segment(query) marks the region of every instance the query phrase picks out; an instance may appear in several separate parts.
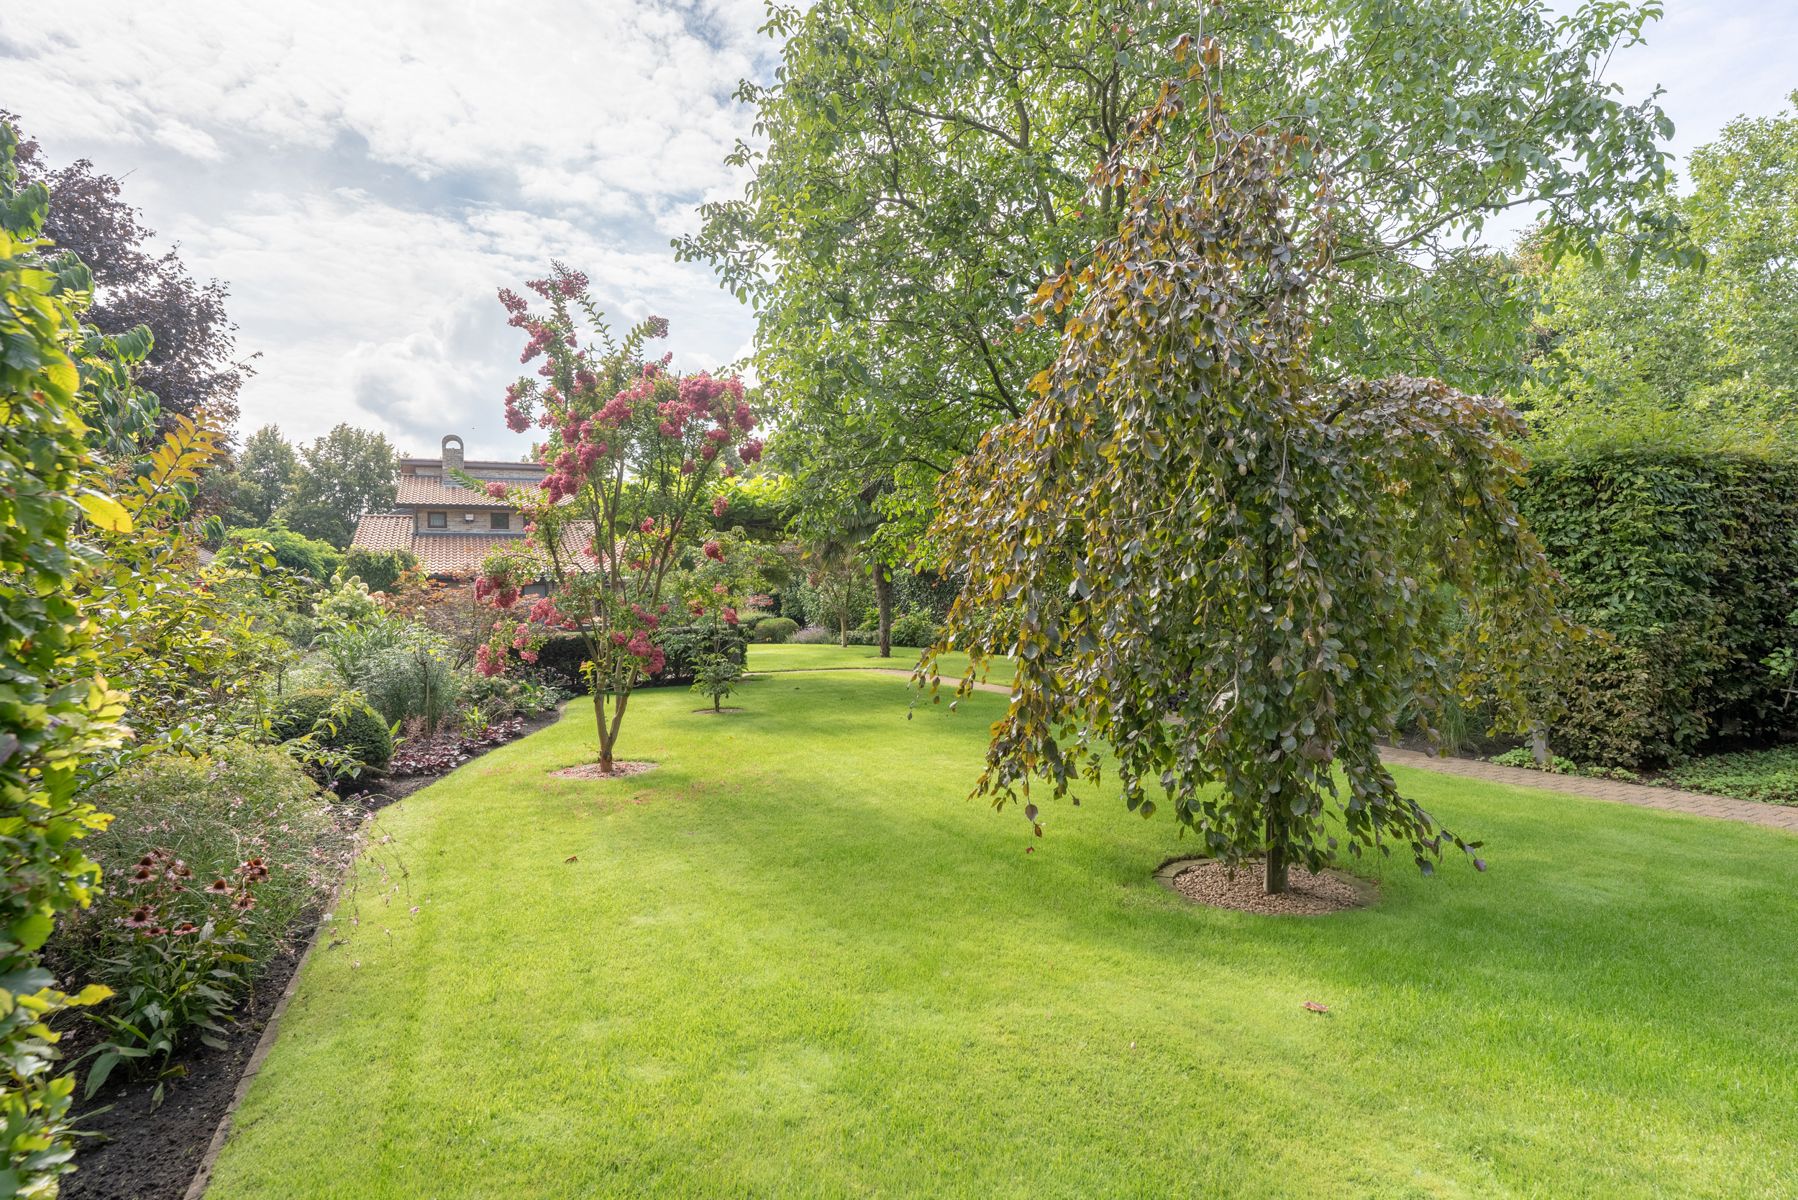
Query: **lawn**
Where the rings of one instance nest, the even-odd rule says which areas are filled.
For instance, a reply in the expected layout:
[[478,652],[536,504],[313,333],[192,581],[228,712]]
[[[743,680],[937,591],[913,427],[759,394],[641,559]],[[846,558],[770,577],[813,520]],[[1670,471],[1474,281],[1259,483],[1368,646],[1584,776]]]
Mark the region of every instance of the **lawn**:
[[625,755],[659,760],[656,772],[604,784],[553,780],[544,773],[591,754],[590,711],[481,759],[382,815],[378,852],[406,870],[384,902],[375,876],[334,924],[347,943],[315,955],[219,1165],[210,1200],[637,1196],[1785,1197],[1798,1192],[1798,950],[1793,937],[1798,841],[1767,830],[1418,773],[1400,779],[1463,832],[1487,838],[1488,874],[1454,862],[1430,880],[1395,862],[1381,873],[1377,908],[1325,918],[1257,918],[1187,905],[1149,878],[1183,844],[1169,820],[1139,821],[1105,796],[1050,808],[1047,838],[1033,842],[1022,817],[965,800],[1001,695],[909,711],[904,682],[864,672],[769,675],[741,690],[741,715],[695,715],[692,694],[661,690],[633,699]]
[[[754,644],[748,648],[748,666],[755,671],[786,671],[859,668],[911,671],[917,664],[922,652],[914,648],[894,647],[890,658],[880,659],[877,647],[863,646]],[[952,689],[968,666],[968,656],[960,651],[942,655],[941,668],[944,687]],[[1014,673],[1014,665],[1008,657],[991,660],[985,679],[991,683],[1010,684]]]

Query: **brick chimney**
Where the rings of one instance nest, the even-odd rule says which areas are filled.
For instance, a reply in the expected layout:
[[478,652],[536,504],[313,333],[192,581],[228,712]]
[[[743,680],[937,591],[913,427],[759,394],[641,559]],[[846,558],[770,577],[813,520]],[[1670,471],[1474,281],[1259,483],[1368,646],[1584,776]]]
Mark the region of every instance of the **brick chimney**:
[[458,435],[451,434],[444,437],[441,444],[442,466],[446,482],[451,472],[464,470],[464,443]]

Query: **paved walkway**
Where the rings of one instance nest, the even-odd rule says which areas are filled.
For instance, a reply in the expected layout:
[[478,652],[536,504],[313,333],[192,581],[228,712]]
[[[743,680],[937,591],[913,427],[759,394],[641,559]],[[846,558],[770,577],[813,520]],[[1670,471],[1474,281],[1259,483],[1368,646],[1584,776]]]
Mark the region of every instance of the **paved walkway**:
[[[1549,773],[1525,768],[1500,766],[1484,760],[1434,756],[1397,748],[1384,748],[1381,756],[1388,765],[1398,766],[1651,808],[1758,825],[1798,833],[1798,807],[1777,805],[1619,781]],[[912,672],[887,668],[811,668],[818,669],[862,670],[909,679]],[[976,682],[975,689],[1003,694],[1011,692],[1007,685]],[[950,691],[953,682],[945,676],[944,687]]]

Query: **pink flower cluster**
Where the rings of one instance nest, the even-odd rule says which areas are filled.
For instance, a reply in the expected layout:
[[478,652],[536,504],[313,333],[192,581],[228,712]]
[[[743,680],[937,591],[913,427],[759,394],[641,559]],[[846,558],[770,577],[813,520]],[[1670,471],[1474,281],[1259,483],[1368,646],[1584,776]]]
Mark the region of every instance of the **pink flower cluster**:
[[517,600],[519,593],[517,587],[508,582],[490,579],[484,576],[477,579],[475,583],[475,595],[477,600],[485,600],[491,598],[491,603],[502,609],[508,608]]

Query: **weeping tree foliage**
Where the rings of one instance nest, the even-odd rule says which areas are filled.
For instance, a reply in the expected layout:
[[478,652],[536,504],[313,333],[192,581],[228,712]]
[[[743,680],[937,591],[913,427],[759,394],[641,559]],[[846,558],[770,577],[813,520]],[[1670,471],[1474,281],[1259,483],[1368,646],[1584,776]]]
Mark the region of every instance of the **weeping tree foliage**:
[[1511,498],[1524,464],[1508,442],[1520,425],[1503,404],[1408,375],[1375,380],[1328,377],[1314,348],[1336,251],[1335,198],[1315,147],[1300,135],[1235,130],[1210,88],[1220,49],[1181,41],[1200,56],[1183,83],[1169,83],[1096,177],[1122,194],[1116,233],[1098,244],[1084,268],[1048,279],[1036,294],[1034,321],[1064,320],[1057,358],[1030,382],[1031,400],[1021,418],[994,431],[942,482],[933,534],[969,578],[919,676],[937,687],[936,655],[961,644],[975,656],[960,692],[982,668],[982,637],[994,608],[1015,612],[1017,675],[1008,711],[996,726],[977,791],[1001,807],[1015,798],[1041,834],[1032,782],[1061,798],[1113,753],[1127,807],[1148,816],[1164,801],[1226,863],[1265,856],[1267,890],[1284,891],[1290,862],[1321,869],[1340,848],[1326,815],[1335,810],[1350,854],[1404,847],[1427,873],[1447,846],[1475,850],[1398,791],[1377,750],[1405,709],[1426,714],[1478,680],[1507,724],[1523,727],[1529,682],[1521,673],[1567,631],[1552,605],[1553,575]]

